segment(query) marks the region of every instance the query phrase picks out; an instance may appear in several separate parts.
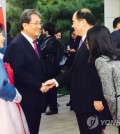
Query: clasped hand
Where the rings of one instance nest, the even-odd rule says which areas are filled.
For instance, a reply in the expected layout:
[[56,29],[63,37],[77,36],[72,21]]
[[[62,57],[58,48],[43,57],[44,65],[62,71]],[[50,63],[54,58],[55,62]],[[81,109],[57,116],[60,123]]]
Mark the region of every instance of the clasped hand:
[[44,93],[48,92],[51,88],[53,88],[56,84],[54,79],[50,79],[52,80],[47,80],[46,82],[42,83],[42,85],[40,89],[41,92]]

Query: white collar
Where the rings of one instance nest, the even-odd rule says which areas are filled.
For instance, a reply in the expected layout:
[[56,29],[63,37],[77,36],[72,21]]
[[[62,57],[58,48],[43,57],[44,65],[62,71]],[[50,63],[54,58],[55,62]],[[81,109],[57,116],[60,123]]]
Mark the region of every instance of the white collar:
[[82,37],[82,41],[84,41],[86,37],[86,35],[85,33]]
[[21,33],[29,42],[32,46],[34,49],[33,41],[34,40],[27,35],[21,31]]

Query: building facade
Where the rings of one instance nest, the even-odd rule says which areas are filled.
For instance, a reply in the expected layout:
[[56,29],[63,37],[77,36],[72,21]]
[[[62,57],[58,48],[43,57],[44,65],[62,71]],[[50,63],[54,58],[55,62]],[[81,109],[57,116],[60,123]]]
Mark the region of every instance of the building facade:
[[120,0],[104,0],[104,23],[106,27],[108,27],[111,32],[114,30],[113,27],[113,22],[114,18],[118,17],[119,15],[120,17]]

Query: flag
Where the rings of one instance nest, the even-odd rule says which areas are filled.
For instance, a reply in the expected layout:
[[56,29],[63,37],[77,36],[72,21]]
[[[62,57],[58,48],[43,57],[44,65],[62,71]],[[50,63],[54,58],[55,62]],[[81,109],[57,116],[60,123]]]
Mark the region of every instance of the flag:
[[4,22],[4,19],[2,6],[2,0],[0,0],[0,23],[2,23],[5,28]]
[[[4,34],[6,37],[6,29],[5,25],[6,27],[5,22],[5,17],[6,19],[5,14],[5,0],[4,1],[3,3],[3,0],[0,0],[0,22],[3,26],[4,30]],[[6,39],[4,43],[4,48],[0,50],[1,53],[4,53],[5,52],[6,44]],[[4,8],[4,13],[3,10],[3,6]]]

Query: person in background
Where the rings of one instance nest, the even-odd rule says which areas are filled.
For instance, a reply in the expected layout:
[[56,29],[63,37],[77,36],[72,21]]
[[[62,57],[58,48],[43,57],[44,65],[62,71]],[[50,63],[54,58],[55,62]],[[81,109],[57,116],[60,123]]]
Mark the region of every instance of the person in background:
[[60,51],[61,54],[61,58],[63,55],[64,51],[64,47],[62,39],[62,33],[60,29],[57,29],[55,32],[55,36],[58,41],[59,41],[60,45],[60,49],[61,53]]
[[76,52],[78,48],[79,44],[81,38],[75,34],[75,32],[73,28],[70,30],[70,37],[68,41],[66,41],[65,45],[66,43],[65,47],[66,46],[65,52],[67,56],[67,59],[65,65],[67,68],[67,70],[70,68],[73,62]]
[[[0,55],[0,133],[3,134],[9,134],[7,133],[16,134],[30,134],[29,131],[25,117],[23,112],[19,104],[20,103],[22,98],[18,91],[17,90],[14,86],[13,83],[14,85],[13,78],[11,81],[10,77],[12,78],[13,74],[11,73],[10,75],[7,71],[8,68],[10,73],[10,69],[11,69],[8,63],[3,63],[3,59],[1,57],[1,53]],[[3,32],[3,27],[1,23],[0,24],[0,49],[3,48],[3,44],[5,39]]]
[[11,24],[8,20],[7,23],[7,46],[10,44],[13,39],[13,38],[10,33],[11,28]]
[[56,29],[55,34],[56,39],[61,40],[62,36],[61,30],[57,30]]
[[[43,58],[46,71],[46,79],[50,79],[57,76],[60,73],[59,64],[60,59],[61,55],[60,42],[56,39],[55,34],[55,25],[50,22],[48,22],[44,24],[43,29],[44,33],[46,36],[46,37],[43,43],[44,43],[43,48],[43,50],[41,47],[41,50]],[[46,115],[51,115],[56,114],[58,113],[57,100],[57,88],[55,87],[47,93],[47,103],[49,107],[49,109],[50,110],[46,111]]]
[[94,15],[92,13],[89,9],[83,8],[74,13],[72,19],[73,22],[72,27],[74,28],[75,32],[76,35],[82,37],[78,48],[79,48],[75,56],[75,58],[71,68],[66,72],[62,74],[61,74],[53,79],[47,81],[42,85],[46,86],[50,86],[48,90],[47,89],[45,90],[41,89],[42,92],[47,92],[49,89],[55,86],[57,87],[60,86],[71,84],[71,104],[76,115],[77,120],[79,128],[81,134],[101,134],[103,130],[102,123],[97,123],[99,124],[95,127],[93,129],[91,123],[91,119],[95,120],[100,121],[102,117],[101,117],[102,115],[105,120],[105,116],[109,114],[109,111],[104,100],[104,96],[103,95],[101,82],[97,72],[95,68],[90,65],[88,61],[89,55],[89,51],[86,46],[86,35],[88,31],[89,30],[94,27],[95,21]]
[[111,34],[113,45],[118,48],[120,48],[120,17],[118,17],[114,19],[113,22],[113,26],[114,30]]
[[40,30],[41,32],[39,36],[38,35],[37,41],[39,45],[40,47],[44,41],[44,40],[46,36],[47,35],[43,34],[43,29],[42,26]]
[[[78,48],[79,44],[81,38],[75,34],[75,32],[73,28],[70,30],[70,36],[69,40],[65,43],[66,45],[64,46],[66,46],[65,50],[65,54],[67,57],[67,59],[64,66],[66,67],[66,70],[70,70],[68,69],[72,66],[75,55]],[[67,106],[71,106],[71,98],[70,101],[65,105]],[[71,85],[67,86],[67,88],[70,92],[70,86]],[[72,106],[70,109],[72,110]]]
[[[60,42],[60,46],[61,56],[61,60],[64,54],[64,44],[62,38],[62,31],[60,29],[56,29],[55,34],[56,39]],[[63,66],[59,65],[60,70],[62,71],[63,70]]]
[[40,34],[42,25],[41,14],[37,11],[34,9],[25,9],[22,13],[20,17],[20,21],[21,33],[16,36],[12,42],[10,46],[8,46],[4,56],[4,61],[10,63],[11,66],[14,72],[15,81],[15,85],[20,93],[21,93],[22,97],[21,105],[25,114],[30,132],[30,134],[38,134],[40,125],[41,117],[41,113],[45,112],[46,106],[46,95],[41,92],[40,89],[42,86],[42,84],[45,80],[45,73],[42,56],[40,52],[40,48],[37,43],[36,39]]
[[113,21],[113,27],[115,31],[120,29],[120,17],[116,17]]

